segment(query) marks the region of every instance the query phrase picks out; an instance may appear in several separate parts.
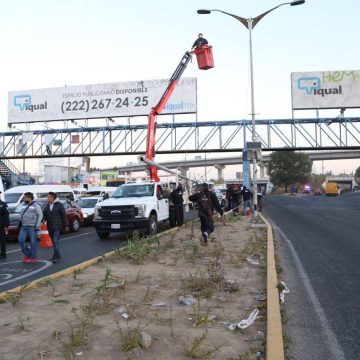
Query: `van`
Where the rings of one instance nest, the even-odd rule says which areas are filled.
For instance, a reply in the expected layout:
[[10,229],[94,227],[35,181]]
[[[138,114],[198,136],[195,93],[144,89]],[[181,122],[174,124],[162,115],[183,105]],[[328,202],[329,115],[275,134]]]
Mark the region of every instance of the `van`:
[[60,199],[67,199],[74,202],[75,198],[74,193],[71,187],[67,185],[28,185],[24,186],[17,186],[9,189],[4,192],[5,200],[10,210],[14,209],[17,205],[21,203],[25,192],[32,192],[34,195],[34,199],[42,198],[47,197],[49,192],[55,192]]
[[[103,187],[99,186],[101,187],[90,187],[86,193],[81,196],[84,197],[92,197],[97,196],[106,197],[110,197],[112,194],[117,188],[118,187]],[[104,195],[108,194],[107,195],[107,196]]]
[[327,182],[326,185],[325,191],[327,196],[332,196],[330,195],[337,196],[339,193],[340,195],[340,186],[335,182]]

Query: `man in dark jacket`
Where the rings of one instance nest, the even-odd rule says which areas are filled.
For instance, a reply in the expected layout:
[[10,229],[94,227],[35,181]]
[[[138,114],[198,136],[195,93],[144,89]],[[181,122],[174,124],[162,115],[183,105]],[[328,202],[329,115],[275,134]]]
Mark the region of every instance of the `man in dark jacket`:
[[[1,247],[0,259],[4,259],[7,257],[6,254],[6,239],[7,229],[9,225],[9,211],[6,203],[4,202],[0,199],[0,249]],[[0,196],[2,192],[0,190]],[[1,177],[0,180],[1,182]]]
[[223,211],[215,194],[209,190],[207,182],[201,185],[201,191],[197,193],[190,196],[189,200],[198,204],[199,209],[198,214],[200,220],[202,236],[201,241],[201,245],[205,246],[208,244],[208,240],[209,234],[213,232],[215,227],[214,228],[213,213],[213,209],[217,210],[222,217]]
[[68,222],[64,205],[58,200],[57,194],[53,192],[49,192],[47,199],[48,199],[48,203],[45,207],[43,211],[44,216],[43,220],[47,222],[47,226],[49,233],[49,235],[52,241],[54,249],[54,256],[49,260],[55,263],[61,258],[59,245],[60,239],[60,230],[68,228]]
[[250,190],[244,185],[241,191],[241,192],[243,199],[243,204],[242,215],[245,216],[247,207],[249,207],[251,211],[251,212],[253,216],[254,212],[253,208],[251,204],[251,200],[253,196]]
[[184,221],[184,210],[183,201],[184,203],[183,196],[183,192],[182,185],[179,183],[176,189],[173,190],[170,194],[170,199],[174,207],[174,223],[179,226],[183,225]]
[[194,49],[202,47],[203,45],[207,45],[208,43],[208,42],[204,37],[203,39],[203,35],[204,34],[200,33],[199,32],[198,39],[196,39],[192,47],[192,50],[194,50]]

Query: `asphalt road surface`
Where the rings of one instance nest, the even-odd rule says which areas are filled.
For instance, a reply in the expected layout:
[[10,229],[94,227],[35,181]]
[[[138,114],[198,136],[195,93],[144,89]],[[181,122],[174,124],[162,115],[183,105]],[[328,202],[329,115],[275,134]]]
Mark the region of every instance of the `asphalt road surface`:
[[[38,263],[34,264],[23,264],[21,260],[23,256],[17,241],[8,241],[7,246],[7,259],[0,259],[0,293],[37,279],[41,277],[46,276],[93,258],[104,254],[117,248],[125,246],[127,242],[128,235],[112,233],[108,240],[100,240],[92,226],[82,226],[79,232],[64,234],[61,236],[60,247],[62,258],[58,263],[54,264],[49,261],[53,254],[53,248],[49,248],[43,249],[38,246]],[[167,223],[159,223],[159,232],[163,231],[170,228]],[[192,217],[192,211],[185,213],[185,220],[190,220]]]
[[335,197],[317,196],[269,196],[264,198],[264,212],[271,220],[274,226],[278,245],[278,253],[283,271],[280,275],[290,290],[285,299],[285,330],[289,359],[302,360],[351,360],[360,359],[360,192]]

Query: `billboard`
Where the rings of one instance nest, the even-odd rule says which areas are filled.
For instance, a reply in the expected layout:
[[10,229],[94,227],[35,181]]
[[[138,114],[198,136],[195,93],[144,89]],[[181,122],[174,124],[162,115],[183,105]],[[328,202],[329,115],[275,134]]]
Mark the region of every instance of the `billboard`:
[[[158,103],[170,80],[163,79],[155,80],[76,86],[8,92],[8,124],[21,123],[83,119],[115,117],[141,116],[150,114],[151,109]],[[167,114],[195,113],[197,109],[197,83],[196,78],[183,78],[178,83],[162,113]]]
[[360,108],[360,71],[354,70],[343,70],[340,71],[306,72],[297,72],[291,74],[292,99],[292,107],[294,110],[307,109],[321,109],[344,108]]

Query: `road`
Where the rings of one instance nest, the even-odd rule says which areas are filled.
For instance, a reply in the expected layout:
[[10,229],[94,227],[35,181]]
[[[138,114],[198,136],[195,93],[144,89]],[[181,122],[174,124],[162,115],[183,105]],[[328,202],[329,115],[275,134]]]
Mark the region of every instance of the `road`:
[[351,193],[337,197],[315,196],[269,196],[264,199],[264,212],[271,220],[275,229],[278,245],[278,254],[283,271],[279,278],[284,279],[291,292],[286,296],[284,329],[286,336],[286,342],[289,346],[289,358],[299,360],[341,360],[360,359],[360,211],[360,193]]
[[[9,241],[7,245],[7,259],[0,260],[0,293],[16,287],[44,276],[46,276],[93,258],[104,254],[117,248],[125,246],[127,242],[128,235],[112,233],[108,240],[100,240],[92,226],[82,226],[79,232],[65,234],[61,237],[60,248],[62,259],[57,264],[52,264],[49,260],[52,256],[53,252],[52,248],[43,249],[39,246],[37,255],[39,260],[37,264],[23,264],[21,260],[23,256],[17,242],[15,241]],[[169,225],[165,223],[159,223],[159,232],[169,229]],[[189,221],[192,217],[192,211],[185,214],[185,220]]]

